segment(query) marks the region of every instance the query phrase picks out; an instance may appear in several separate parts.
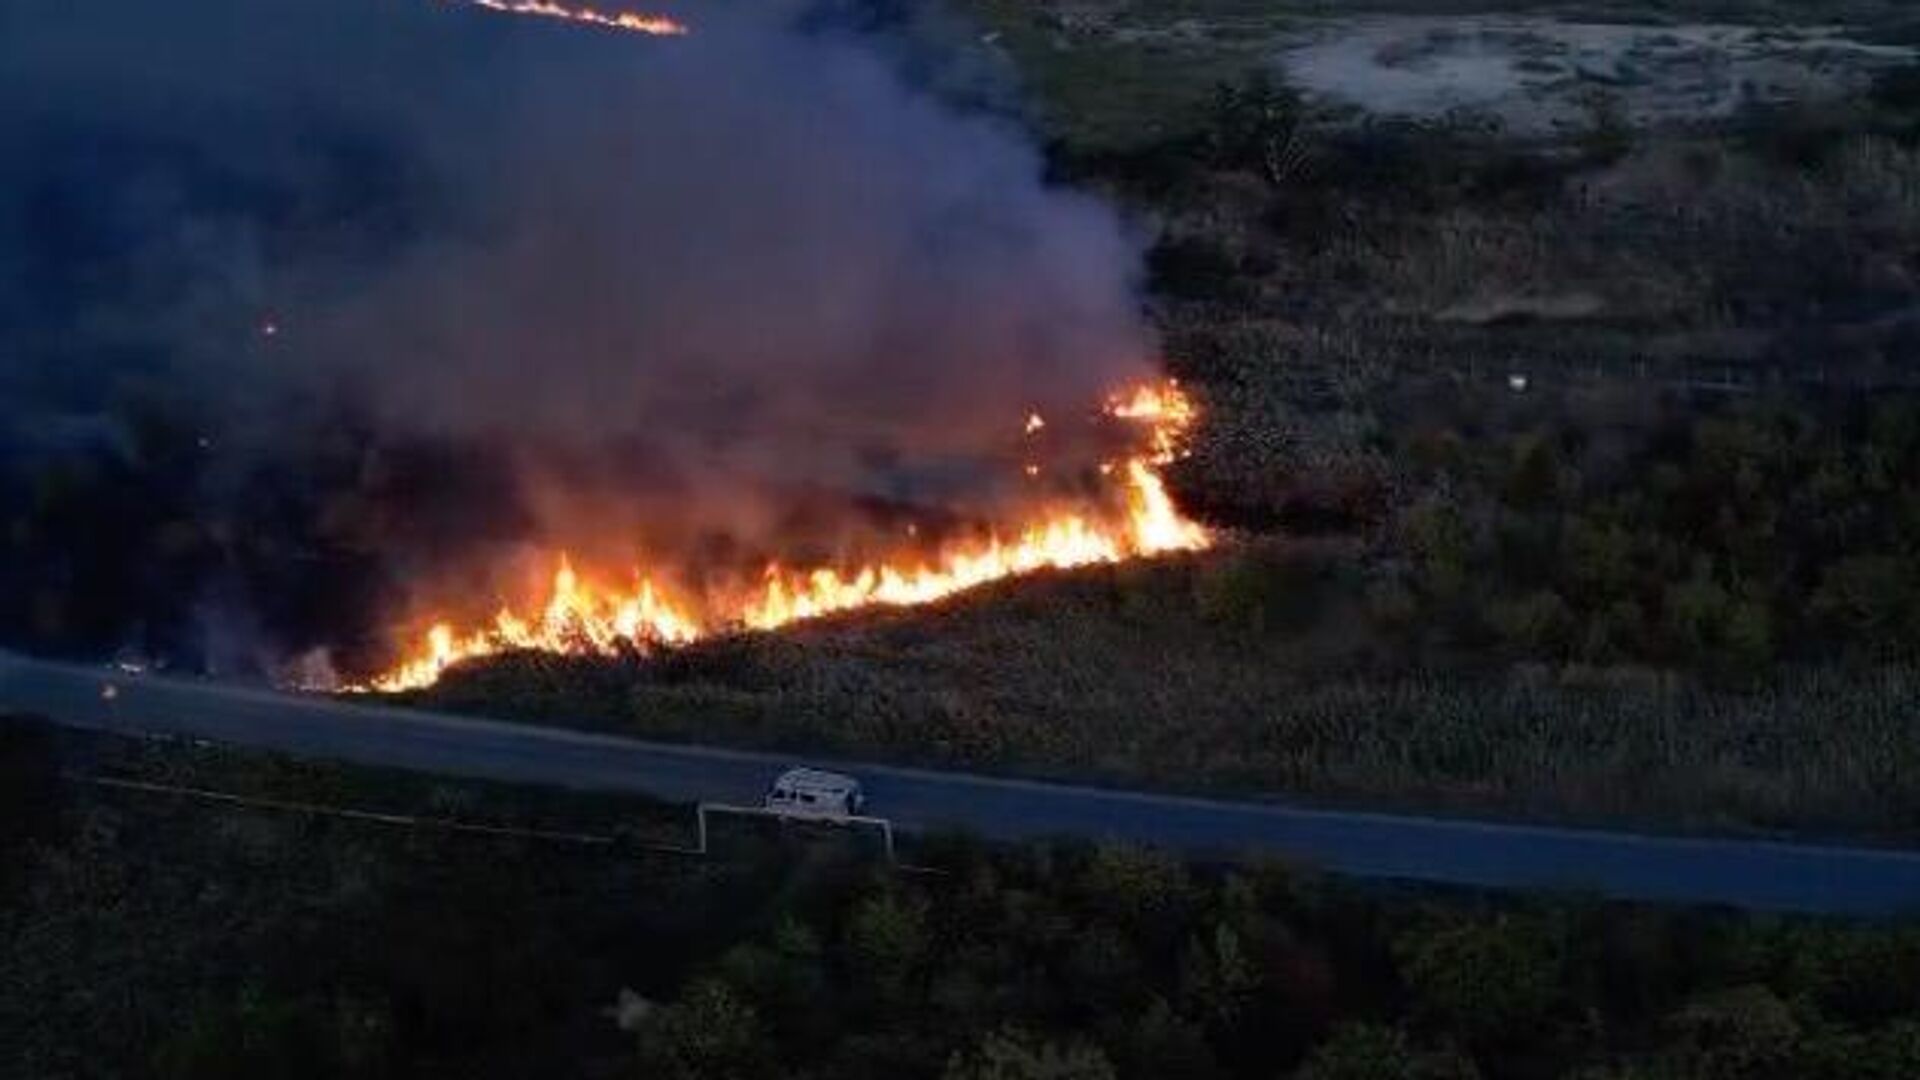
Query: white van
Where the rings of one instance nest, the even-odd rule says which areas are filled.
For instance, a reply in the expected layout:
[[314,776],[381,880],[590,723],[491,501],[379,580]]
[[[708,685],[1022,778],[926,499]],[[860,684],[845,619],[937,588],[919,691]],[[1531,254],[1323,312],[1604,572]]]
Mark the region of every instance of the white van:
[[859,814],[866,804],[861,784],[850,776],[808,768],[793,768],[777,777],[765,796],[764,809],[786,815],[822,817],[844,817]]

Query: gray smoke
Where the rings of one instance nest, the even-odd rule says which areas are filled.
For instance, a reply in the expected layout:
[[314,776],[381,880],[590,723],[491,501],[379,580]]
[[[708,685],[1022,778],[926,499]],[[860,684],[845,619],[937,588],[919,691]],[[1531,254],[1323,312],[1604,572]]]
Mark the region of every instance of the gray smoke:
[[[1131,282],[1138,254],[1110,211],[1083,197],[1043,186],[1037,153],[999,120],[963,115],[904,84],[871,45],[791,31],[769,14],[695,10],[695,35],[660,41],[480,12],[432,0],[17,4],[0,46],[0,97],[68,117],[89,110],[120,128],[134,123],[267,183],[317,168],[314,139],[352,140],[383,154],[411,205],[369,254],[309,228],[300,244],[271,249],[246,217],[201,214],[154,194],[154,211],[180,215],[162,235],[170,272],[193,277],[167,315],[180,352],[228,389],[263,375],[312,395],[347,388],[386,424],[525,447],[535,456],[617,454],[646,474],[698,477],[703,486],[831,479],[854,483],[877,462],[982,450],[1000,441],[1027,409],[1080,410],[1149,357]],[[277,336],[235,346],[221,321],[254,312],[276,321]]]
[[[1040,155],[1005,119],[960,110],[907,82],[876,39],[800,28],[789,5],[682,5],[693,36],[660,40],[486,12],[449,0],[0,0],[0,420],[7,445],[54,453],[77,433],[102,430],[101,445],[135,443],[113,403],[161,398],[218,432],[217,466],[195,481],[245,511],[247,463],[291,439],[334,439],[340,416],[387,441],[487,448],[472,461],[511,472],[512,520],[493,531],[579,547],[591,536],[672,544],[770,542],[821,492],[935,502],[996,491],[974,466],[1007,448],[1028,409],[1071,415],[1147,367],[1152,348],[1136,308],[1137,243],[1103,204],[1044,184]],[[427,528],[390,505],[381,512],[402,560],[411,527],[435,557],[467,528]],[[412,503],[424,515],[442,483]]]

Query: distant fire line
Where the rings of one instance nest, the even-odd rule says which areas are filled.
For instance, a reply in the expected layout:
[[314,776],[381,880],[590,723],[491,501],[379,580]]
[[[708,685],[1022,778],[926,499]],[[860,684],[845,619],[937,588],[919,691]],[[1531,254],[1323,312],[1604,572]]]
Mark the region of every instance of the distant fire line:
[[[386,672],[348,689],[364,692],[392,692],[429,687],[456,663],[511,651],[532,651],[578,655],[614,655],[626,648],[683,644],[739,630],[770,630],[803,620],[861,608],[923,605],[996,580],[1043,570],[1077,568],[1210,547],[1214,539],[1207,529],[1181,515],[1168,493],[1159,470],[1186,453],[1182,443],[1198,412],[1176,383],[1170,381],[1111,398],[1104,411],[1111,418],[1143,427],[1144,448],[1131,457],[1101,463],[1099,474],[1116,485],[1111,495],[1120,505],[1052,511],[1006,535],[994,533],[970,543],[949,546],[932,555],[909,556],[852,569],[767,567],[760,585],[692,606],[653,576],[635,572],[629,589],[584,582],[563,553],[541,609],[525,616],[503,606],[489,624],[462,632],[445,619],[433,619],[419,647]],[[1045,424],[1036,413],[1022,427],[1029,438]]]
[[656,36],[678,36],[690,33],[687,25],[668,16],[627,12],[606,13],[589,7],[570,7],[547,0],[457,0],[492,11],[512,14],[543,17]]

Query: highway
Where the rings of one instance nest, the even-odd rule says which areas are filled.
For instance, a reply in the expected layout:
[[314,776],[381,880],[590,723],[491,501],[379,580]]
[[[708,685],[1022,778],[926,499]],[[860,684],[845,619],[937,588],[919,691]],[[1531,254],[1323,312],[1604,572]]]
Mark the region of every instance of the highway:
[[1065,836],[1138,842],[1203,857],[1277,856],[1352,876],[1502,888],[1569,890],[1625,899],[1727,905],[1748,909],[1854,915],[1920,914],[1920,852],[1640,834],[1293,807],[1271,802],[1213,800],[925,770],[666,744],[302,696],[202,680],[168,678],[36,660],[0,651],[0,709],[40,715],[69,726],[135,735],[160,734],[199,738],[305,756],[490,779],[646,795],[669,801],[758,802],[770,778],[787,766],[803,763],[853,773],[866,785],[871,813],[889,818],[901,829],[961,828],[998,841]]

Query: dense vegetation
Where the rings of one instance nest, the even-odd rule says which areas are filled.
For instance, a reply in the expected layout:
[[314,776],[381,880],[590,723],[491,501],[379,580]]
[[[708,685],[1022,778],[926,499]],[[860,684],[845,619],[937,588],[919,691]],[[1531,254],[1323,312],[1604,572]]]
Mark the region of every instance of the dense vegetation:
[[[1148,267],[1170,365],[1205,403],[1204,421],[1173,480],[1185,506],[1234,533],[1225,550],[1196,560],[996,591],[932,612],[878,617],[602,666],[515,659],[454,677],[426,699],[450,706],[644,732],[1192,786],[1211,785],[1480,812],[1914,834],[1920,797],[1910,696],[1920,639],[1920,366],[1920,90],[1914,71],[1892,71],[1856,98],[1814,106],[1751,109],[1726,123],[1657,131],[1629,126],[1600,99],[1588,126],[1559,140],[1515,139],[1481,117],[1348,123],[1323,116],[1272,75],[1240,76],[1231,46],[1178,33],[1152,38],[1163,59],[1207,47],[1206,86],[1145,80],[1120,95],[1140,123],[1112,124],[1097,104],[1140,41],[1081,33],[1049,8],[980,4],[1030,81],[1061,177],[1110,193],[1158,230]],[[1134,4],[1152,27],[1233,6]]]
[[1920,642],[1920,605],[1913,578],[1920,524],[1920,402],[1892,395],[1830,407],[1772,403],[1724,408],[1650,427],[1648,443],[1622,449],[1605,429],[1577,421],[1473,444],[1450,430],[1416,429],[1410,439],[1429,484],[1395,521],[1394,563],[1373,584],[1380,613],[1427,637],[1489,646],[1519,657],[1604,663],[1626,659],[1728,672],[1759,671],[1776,660],[1909,659]]
[[67,786],[29,815],[20,796],[64,754],[69,768],[340,804],[417,811],[430,792],[442,815],[495,820],[535,807],[584,828],[655,810],[410,778],[106,743],[54,744],[11,725],[1,728],[7,821],[33,824],[6,834],[0,916],[0,1073],[36,1077],[633,1077],[750,1080],[757,1077],[1125,1078],[1690,1077],[1907,1077],[1920,1067],[1920,933],[1908,924],[1869,926],[1604,905],[1357,890],[1273,866],[1224,872],[1124,848],[1054,847],[995,853],[944,840],[915,852],[940,874],[889,875],[827,836],[770,849],[747,835],[727,839],[731,858],[705,863],[520,839],[460,835]]
[[1649,827],[1777,828],[1913,836],[1920,827],[1920,720],[1910,708],[1915,678],[1906,668],[1786,669],[1757,684],[1717,688],[1653,668],[1523,665],[1498,670],[1408,671],[1369,622],[1364,581],[1348,559],[1312,560],[1285,550],[1020,584],[931,612],[902,613],[706,645],[652,660],[574,661],[518,656],[455,673],[417,700],[440,707],[690,741],[743,743],[807,753],[902,760],[1181,788],[1214,787],[1372,806],[1626,823]]

